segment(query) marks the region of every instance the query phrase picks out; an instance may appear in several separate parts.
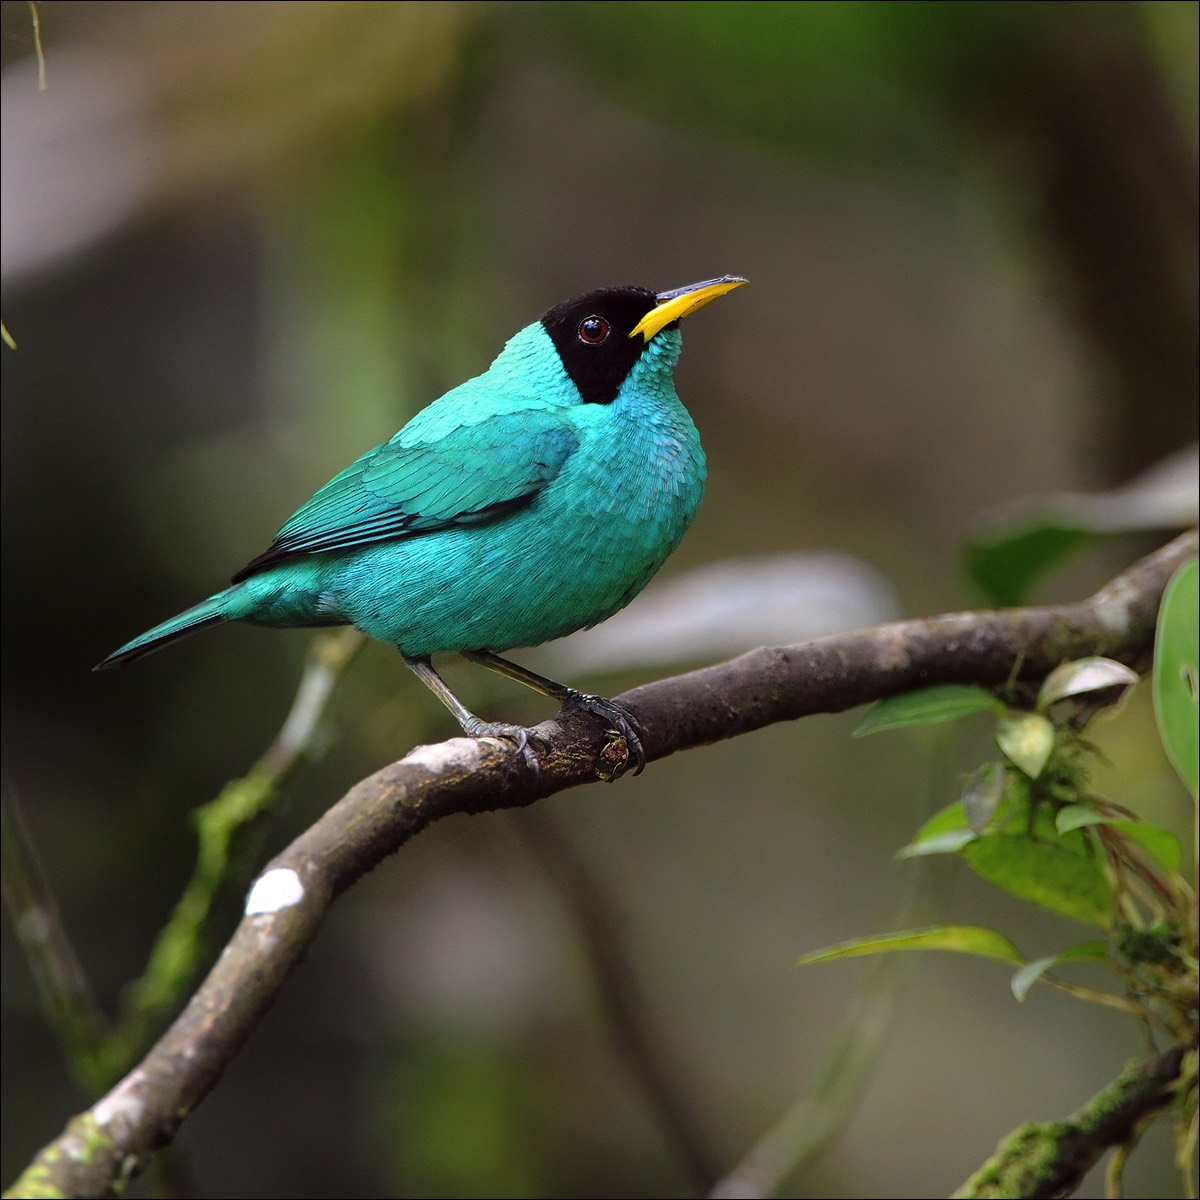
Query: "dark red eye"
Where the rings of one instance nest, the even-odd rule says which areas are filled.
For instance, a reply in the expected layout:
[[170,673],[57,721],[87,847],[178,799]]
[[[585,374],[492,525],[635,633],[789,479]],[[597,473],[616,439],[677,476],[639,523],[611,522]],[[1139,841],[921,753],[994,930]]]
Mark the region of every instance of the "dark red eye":
[[578,336],[585,344],[594,345],[600,344],[607,340],[610,332],[610,327],[607,321],[595,314],[582,319],[578,328]]

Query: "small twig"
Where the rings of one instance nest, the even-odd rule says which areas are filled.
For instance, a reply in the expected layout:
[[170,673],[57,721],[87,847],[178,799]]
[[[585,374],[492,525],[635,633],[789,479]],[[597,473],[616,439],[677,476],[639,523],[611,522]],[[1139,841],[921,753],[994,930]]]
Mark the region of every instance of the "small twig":
[[46,70],[40,25],[39,0],[28,0],[28,6],[30,11],[36,57],[38,66],[38,85],[39,91],[45,91],[47,86],[46,81]]
[[365,643],[365,637],[352,627],[318,637],[311,647],[295,698],[278,736],[263,756],[256,767],[284,782],[297,766],[312,755],[313,742],[326,706],[339,678]]
[[44,876],[19,808],[5,787],[0,798],[0,837],[4,902],[11,915],[13,926],[37,987],[44,1015],[65,1051],[69,1066],[80,1084],[95,1095],[113,1080],[104,1074],[99,1051],[110,1027],[98,1005]]

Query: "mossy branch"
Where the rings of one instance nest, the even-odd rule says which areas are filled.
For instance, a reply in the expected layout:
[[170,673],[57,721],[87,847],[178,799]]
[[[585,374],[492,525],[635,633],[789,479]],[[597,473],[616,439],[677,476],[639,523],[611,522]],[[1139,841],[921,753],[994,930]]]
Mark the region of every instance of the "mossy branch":
[[1147,1061],[1132,1065],[1065,1121],[1023,1124],[1000,1143],[995,1154],[952,1195],[957,1200],[987,1200],[1005,1197],[1020,1197],[1038,1200],[1069,1195],[1108,1149],[1123,1146],[1136,1138],[1143,1120],[1173,1104],[1178,1098],[1178,1084],[1187,1047],[1178,1044]]

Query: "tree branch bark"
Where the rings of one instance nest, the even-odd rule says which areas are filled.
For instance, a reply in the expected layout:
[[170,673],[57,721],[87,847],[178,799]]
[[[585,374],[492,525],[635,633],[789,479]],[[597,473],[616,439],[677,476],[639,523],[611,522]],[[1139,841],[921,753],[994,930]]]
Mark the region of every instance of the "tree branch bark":
[[[614,744],[586,713],[572,712],[540,726],[550,749],[539,754],[540,771],[529,770],[521,754],[502,744],[462,738],[419,748],[359,783],[270,864],[250,891],[244,917],[215,966],[176,1021],[128,1075],[44,1149],[6,1195],[109,1196],[165,1144],[222,1074],[278,994],[338,895],[424,828],[445,816],[524,806],[567,788],[594,781],[610,770]],[[999,688],[1016,679],[1037,680],[1062,661],[1087,655],[1107,655],[1142,670],[1149,663],[1159,599],[1173,571],[1198,550],[1194,529],[1138,563],[1089,599],[1073,605],[956,614],[904,622],[791,646],[758,649],[728,662],[637,688],[619,698],[637,720],[648,760],[810,714],[836,712],[935,683],[970,682]]]
[[1141,1120],[1176,1100],[1176,1085],[1187,1046],[1175,1045],[1147,1061],[1131,1065],[1083,1107],[1064,1121],[1023,1125],[1002,1141],[993,1157],[954,1193],[952,1200],[980,1200],[1016,1196],[1040,1200],[1069,1195],[1110,1147],[1122,1145],[1135,1137]]

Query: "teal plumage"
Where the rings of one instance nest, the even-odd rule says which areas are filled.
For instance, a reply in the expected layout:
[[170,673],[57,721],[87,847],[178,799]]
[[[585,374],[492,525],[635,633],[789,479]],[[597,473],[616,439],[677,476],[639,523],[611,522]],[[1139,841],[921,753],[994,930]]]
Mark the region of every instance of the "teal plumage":
[[636,735],[612,703],[585,697],[497,658],[494,652],[542,642],[600,622],[622,608],[642,589],[678,544],[701,502],[706,464],[696,429],[675,391],[672,374],[680,352],[679,318],[744,281],[728,277],[658,294],[639,288],[606,289],[559,305],[514,336],[484,374],[457,387],[417,414],[401,431],[335,476],[284,524],[268,549],[234,576],[230,587],[134,639],[99,664],[100,669],[125,663],[218,621],[235,620],[277,626],[354,625],[373,638],[394,645],[459,718],[468,733],[510,737],[524,748],[527,730],[482,722],[457,704],[427,661],[433,654],[461,652],[566,702],[590,701],[629,735],[641,762]]

